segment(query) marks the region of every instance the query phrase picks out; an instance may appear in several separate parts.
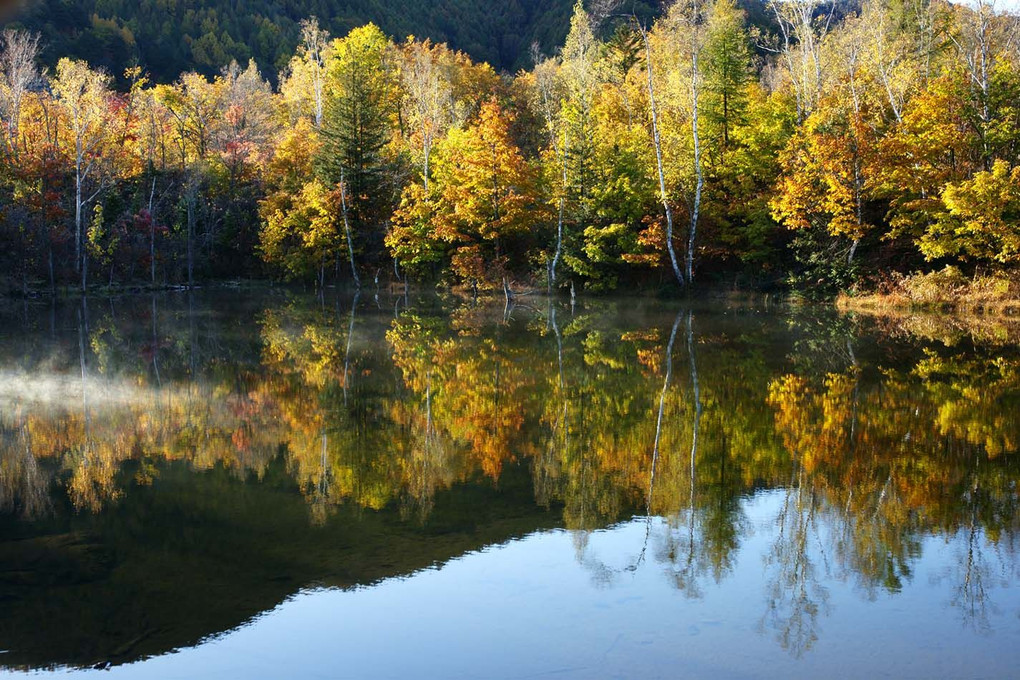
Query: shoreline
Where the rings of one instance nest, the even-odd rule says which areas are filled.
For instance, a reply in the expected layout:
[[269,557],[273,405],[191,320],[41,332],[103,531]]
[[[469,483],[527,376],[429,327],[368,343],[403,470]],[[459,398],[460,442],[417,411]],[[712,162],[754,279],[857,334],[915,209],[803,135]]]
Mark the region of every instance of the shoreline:
[[977,317],[1020,320],[1020,299],[986,300],[969,299],[965,297],[928,302],[921,302],[899,293],[873,293],[861,295],[850,295],[842,293],[834,299],[834,305],[840,312],[850,312],[863,313],[880,316],[891,316],[907,314],[930,314],[965,317]]
[[940,270],[906,276],[894,274],[880,289],[858,295],[840,293],[834,302],[839,311],[857,311],[877,314],[894,313],[934,313],[964,316],[991,317],[1020,317],[1020,278],[1011,272],[966,276],[959,268],[949,265]]
[[[841,314],[871,321],[888,333],[901,334],[939,342],[949,347],[969,338],[973,343],[1000,345],[1011,344],[1020,344],[1020,315],[1015,312],[999,312],[975,311],[962,307],[949,306],[927,307],[905,305],[895,306],[888,303],[884,296],[867,296],[860,298],[839,297],[834,306]],[[1013,309],[1005,306],[997,309]],[[880,298],[877,302],[872,298]]]

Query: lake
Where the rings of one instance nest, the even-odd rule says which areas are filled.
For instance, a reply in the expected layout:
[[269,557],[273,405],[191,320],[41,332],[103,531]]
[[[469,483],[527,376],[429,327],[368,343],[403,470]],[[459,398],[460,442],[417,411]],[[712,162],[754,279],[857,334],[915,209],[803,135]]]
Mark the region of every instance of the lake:
[[6,302],[0,310],[0,646],[1,672],[139,678],[873,678],[1007,678],[1020,669],[1020,347],[1011,333],[992,324],[975,333],[938,317],[884,321],[760,301],[687,303],[646,299],[524,299],[510,311],[500,302],[367,291],[360,294],[221,290],[59,302]]

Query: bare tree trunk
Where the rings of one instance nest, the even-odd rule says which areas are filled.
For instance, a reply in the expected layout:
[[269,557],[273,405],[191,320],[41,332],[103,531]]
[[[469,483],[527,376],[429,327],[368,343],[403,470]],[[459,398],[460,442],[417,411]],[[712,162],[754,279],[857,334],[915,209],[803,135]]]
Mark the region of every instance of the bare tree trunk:
[[314,74],[314,79],[313,84],[314,88],[315,110],[315,125],[316,129],[321,129],[322,124],[324,107],[322,67],[320,62],[320,58],[316,55]]
[[562,195],[559,200],[557,233],[556,248],[552,259],[549,266],[549,289],[555,288],[556,283],[556,268],[562,252],[563,231],[564,217],[564,207],[565,201]]
[[423,134],[423,183],[426,196],[428,195],[429,187],[430,157],[431,148],[427,141],[424,140],[425,136]]
[[156,281],[155,252],[155,220],[153,214],[153,208],[154,194],[156,183],[156,179],[154,176],[148,205],[150,224],[150,279],[152,287],[155,287]]
[[692,94],[692,129],[694,148],[694,155],[696,182],[695,193],[690,224],[686,256],[686,277],[688,286],[693,284],[693,270],[694,250],[704,182],[699,131],[698,127],[700,102],[698,78],[699,58],[699,47],[695,46],[692,52],[692,82],[691,86]]
[[188,288],[193,288],[194,281],[193,274],[193,247],[195,224],[195,196],[189,196],[187,200],[188,204],[187,209],[187,266]]
[[550,282],[550,289],[555,288],[556,280],[556,269],[562,253],[562,249],[564,226],[565,200],[565,194],[568,182],[567,169],[567,147],[568,141],[566,135],[564,135],[563,147],[561,151],[561,162],[562,180],[561,193],[558,203],[558,218],[556,248],[550,266],[549,274]]
[[348,399],[350,351],[351,349],[355,318],[358,301],[360,294],[360,288],[355,294],[353,298],[347,337],[346,342],[344,365],[344,382],[343,386],[344,402],[346,406]]
[[76,160],[75,173],[75,271],[80,273],[82,261],[82,178],[79,160]]
[[83,248],[82,253],[81,276],[81,288],[83,295],[87,290],[87,271],[88,257],[87,248]]
[[195,247],[194,242],[197,223],[197,212],[199,195],[202,189],[204,169],[200,164],[196,163],[188,167],[188,175],[184,190],[184,196],[187,213],[187,232],[186,237],[187,259],[187,285],[189,289],[194,288],[194,253]]
[[353,279],[357,288],[361,289],[361,283],[355,263],[352,237],[349,219],[345,185],[344,172],[341,170],[340,187],[343,218],[351,268]]
[[[863,181],[861,174],[859,160],[855,157],[854,179],[855,203],[856,201],[855,211],[858,230],[858,234],[863,233]],[[855,236],[848,254],[847,263],[851,265],[860,241],[860,236]]]

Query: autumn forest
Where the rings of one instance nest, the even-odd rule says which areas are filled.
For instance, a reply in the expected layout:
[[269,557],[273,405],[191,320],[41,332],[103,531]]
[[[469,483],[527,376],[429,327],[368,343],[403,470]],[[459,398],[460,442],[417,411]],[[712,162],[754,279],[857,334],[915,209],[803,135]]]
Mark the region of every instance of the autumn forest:
[[545,55],[536,43],[528,67],[509,74],[432,40],[387,35],[371,22],[340,36],[330,35],[313,16],[301,22],[299,48],[280,73],[262,73],[255,61],[225,64],[214,78],[193,70],[162,83],[137,64],[114,74],[69,57],[43,68],[40,35],[15,26],[0,36],[0,267],[7,292],[18,294],[127,285],[161,287],[230,279],[279,279],[312,285],[413,284],[452,287],[607,291],[630,287],[681,291],[700,284],[788,287],[812,293],[878,289],[911,275],[981,276],[1006,285],[1020,255],[1020,49],[1017,16],[985,0],[966,6],[934,0],[865,0],[860,6],[796,0],[754,5],[756,22],[733,0],[677,0],[650,21],[610,2],[576,3],[563,46]]

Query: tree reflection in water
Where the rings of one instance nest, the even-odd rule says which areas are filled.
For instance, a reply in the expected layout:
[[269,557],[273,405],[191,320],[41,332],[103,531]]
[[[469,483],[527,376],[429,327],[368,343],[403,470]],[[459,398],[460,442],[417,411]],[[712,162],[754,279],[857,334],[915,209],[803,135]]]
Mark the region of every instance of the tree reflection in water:
[[[183,463],[195,471],[224,470],[252,484],[282,471],[307,502],[310,523],[323,527],[343,507],[369,513],[395,507],[406,520],[428,529],[439,493],[482,486],[500,490],[508,471],[525,471],[534,503],[556,514],[573,535],[577,558],[599,583],[607,584],[651,558],[687,597],[700,597],[707,582],[724,583],[751,529],[744,501],[762,492],[781,496],[765,561],[764,611],[759,625],[796,656],[812,648],[830,604],[824,580],[851,581],[866,599],[898,591],[911,580],[926,536],[958,539],[957,571],[939,575],[954,610],[975,629],[988,627],[988,589],[1016,580],[1020,427],[1020,355],[1014,346],[951,342],[907,335],[888,336],[853,320],[789,311],[759,315],[753,308],[671,309],[650,303],[583,302],[565,323],[555,299],[543,310],[520,304],[507,316],[498,305],[395,298],[392,313],[347,297],[317,304],[283,294],[244,302],[189,296],[111,303],[110,309],[40,309],[38,317],[65,331],[47,340],[30,326],[0,342],[0,507],[7,514],[39,520],[67,511],[100,516],[138,488],[157,484],[168,465]],[[590,533],[638,515],[648,517],[645,542],[625,565],[611,568],[589,549]],[[675,375],[685,362],[686,380]]]

